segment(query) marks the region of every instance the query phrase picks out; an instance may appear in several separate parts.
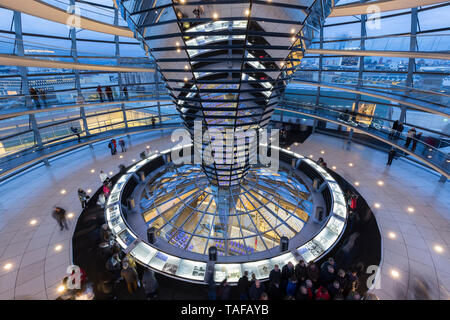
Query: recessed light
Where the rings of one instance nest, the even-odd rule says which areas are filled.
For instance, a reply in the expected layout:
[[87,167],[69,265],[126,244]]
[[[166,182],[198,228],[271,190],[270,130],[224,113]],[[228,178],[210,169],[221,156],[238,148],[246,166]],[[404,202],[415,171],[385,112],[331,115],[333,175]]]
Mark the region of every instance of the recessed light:
[[347,164],[351,167],[353,167],[353,163],[351,163]]
[[94,173],[95,171],[95,169],[91,169],[91,171],[89,172]]
[[176,45],[177,46],[181,45],[180,44],[177,40]]
[[64,285],[60,285],[59,287],[58,285],[57,292],[59,293],[63,293],[65,290],[65,286]]
[[336,166],[332,166],[332,169],[335,170],[338,168]]
[[136,159],[132,159],[133,162],[136,162]]
[[68,216],[68,218],[73,218],[74,216],[74,214],[73,213],[69,213]]
[[325,154],[325,151],[323,150],[320,151],[321,154]]
[[294,32],[295,34],[295,29],[293,27],[291,30],[292,35]]
[[375,208],[379,208],[382,206],[378,203],[376,203],[374,204]]
[[64,189],[63,189],[59,192],[62,194],[66,194],[66,190]]
[[398,271],[393,269],[392,271],[391,269],[391,276],[394,278],[399,278],[400,274]]
[[411,213],[414,212],[415,209],[413,207],[409,207],[408,206],[407,211]]
[[93,190],[89,189],[88,188],[87,193],[91,193],[92,191]]
[[383,186],[384,184],[385,183],[381,180],[380,179],[377,183],[379,186]]
[[292,37],[291,39],[292,41],[296,41],[296,37]]
[[355,186],[359,186],[361,184],[357,181],[353,184],[355,184]]
[[32,219],[29,223],[31,225],[36,225],[37,221],[36,219]]
[[123,155],[119,155],[121,156],[118,158],[122,159],[123,157]]
[[435,245],[434,248],[435,251],[439,253],[442,253],[444,251],[443,247],[439,245]]
[[250,10],[248,9],[245,10],[245,15],[248,16],[250,15]]
[[178,48],[177,47],[177,52],[180,53],[182,51]]
[[113,175],[113,172],[111,171],[110,170],[109,175]]
[[218,19],[218,14],[217,13],[213,13],[213,19]]
[[388,234],[389,238],[394,239],[396,238],[396,234],[393,232],[389,232]]
[[188,70],[188,65],[185,65],[184,69],[185,67],[185,70]]
[[62,245],[59,245],[55,246],[54,250],[58,252],[62,250],[63,246],[62,248]]
[[8,263],[4,265],[4,269],[6,270],[10,270],[11,269],[13,265],[10,263]]

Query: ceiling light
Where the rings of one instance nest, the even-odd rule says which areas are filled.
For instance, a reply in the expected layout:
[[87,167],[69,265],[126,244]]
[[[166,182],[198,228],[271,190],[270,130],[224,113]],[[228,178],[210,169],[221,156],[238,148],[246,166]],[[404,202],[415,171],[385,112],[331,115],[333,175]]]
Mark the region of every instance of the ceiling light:
[[379,186],[383,186],[384,184],[385,183],[381,180],[380,179],[377,183]]
[[65,286],[64,285],[60,285],[59,287],[58,285],[57,292],[59,293],[63,293],[65,290]]
[[73,218],[74,216],[74,214],[73,213],[69,213],[68,216],[68,218]]
[[185,67],[185,70],[188,70],[188,65],[185,65],[184,69]]
[[442,253],[444,250],[442,246],[438,245],[436,245],[435,247],[434,245],[434,250],[439,253]]
[[134,159],[131,160],[134,162],[136,162],[136,160]]
[[414,212],[414,208],[413,207],[409,207],[408,206],[407,211],[411,213]]
[[396,238],[396,234],[393,232],[389,232],[388,234],[389,238],[394,239]]
[[218,14],[217,13],[213,13],[213,19],[218,19]]
[[296,37],[292,37],[291,39],[292,41],[296,41]]
[[332,166],[332,169],[335,170],[338,168],[336,166]]
[[177,51],[179,53],[182,51],[178,48]]
[[150,146],[146,146],[147,149],[150,149]]
[[377,208],[380,208],[382,206],[378,203],[376,203],[373,205]]
[[54,250],[58,252],[62,250],[63,246],[62,248],[62,245],[59,245],[55,246]]
[[309,155],[309,156],[312,160],[313,156],[313,155]]
[[355,186],[359,186],[361,184],[357,181],[353,184],[355,184]]
[[295,29],[293,27],[291,30],[292,35],[294,32],[295,34]]
[[87,193],[91,193],[92,191],[93,190],[89,189],[88,188]]
[[121,156],[118,158],[122,159],[123,157],[123,155],[119,155]]
[[325,151],[323,150],[320,151],[321,154],[325,154]]
[[113,174],[112,170],[110,173],[109,171],[109,175],[113,175]]
[[66,190],[64,189],[63,189],[59,192],[62,194],[66,194]]
[[245,10],[245,15],[248,16],[250,15],[250,10],[248,9]]
[[13,265],[10,263],[8,263],[4,265],[4,269],[6,270],[10,270],[11,269]]
[[29,223],[31,225],[36,225],[37,221],[36,219],[32,219]]
[[91,169],[91,171],[89,172],[94,173],[95,171],[95,169]]
[[400,274],[398,271],[393,269],[392,271],[391,269],[391,276],[394,278],[399,278]]
[[351,163],[347,164],[351,167],[353,167],[353,163]]

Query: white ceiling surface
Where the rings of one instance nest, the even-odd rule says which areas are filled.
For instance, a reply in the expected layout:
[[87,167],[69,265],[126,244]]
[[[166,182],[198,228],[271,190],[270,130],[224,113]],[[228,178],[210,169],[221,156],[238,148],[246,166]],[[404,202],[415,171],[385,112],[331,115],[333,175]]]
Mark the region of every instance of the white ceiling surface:
[[[31,0],[0,0],[0,6],[34,16],[59,23],[66,24],[71,19],[71,15],[65,11],[61,9],[41,1]],[[134,38],[133,32],[127,28],[116,26],[91,19],[82,17],[79,18],[80,28],[98,32],[132,38]]]

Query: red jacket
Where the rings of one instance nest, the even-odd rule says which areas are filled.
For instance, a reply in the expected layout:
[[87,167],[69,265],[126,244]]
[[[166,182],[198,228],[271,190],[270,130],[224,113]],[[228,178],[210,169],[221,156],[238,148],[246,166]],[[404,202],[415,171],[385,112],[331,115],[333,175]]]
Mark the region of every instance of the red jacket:
[[325,288],[321,286],[317,291],[316,294],[316,300],[330,300],[330,296],[328,292]]

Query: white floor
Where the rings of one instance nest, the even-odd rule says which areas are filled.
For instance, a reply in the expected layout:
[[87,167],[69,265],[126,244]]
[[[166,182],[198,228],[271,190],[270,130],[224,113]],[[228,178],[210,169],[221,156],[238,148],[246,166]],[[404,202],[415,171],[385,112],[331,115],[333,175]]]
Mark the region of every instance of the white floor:
[[[313,155],[315,160],[320,156],[324,157],[329,167],[336,166],[336,171],[350,182],[359,181],[358,189],[369,203],[376,215],[383,237],[383,265],[381,273],[381,288],[374,291],[382,299],[402,299],[410,297],[416,274],[425,275],[435,299],[450,299],[450,184],[438,184],[438,177],[403,161],[395,161],[390,169],[385,166],[386,154],[353,143],[351,151],[345,150],[343,140],[320,135],[313,135],[303,144],[291,148],[306,156]],[[111,158],[106,144],[77,151],[63,158],[52,161],[50,167],[42,167],[28,172],[0,186],[0,299],[53,299],[58,296],[57,288],[71,260],[71,239],[76,220],[82,210],[76,192],[78,187],[95,190],[100,187],[99,170],[117,172],[119,163],[131,164],[133,159],[139,160],[139,154],[147,145],[160,150],[173,145],[168,137],[156,139],[154,133],[132,137],[133,146],[120,158],[121,153]],[[60,231],[51,214],[53,205],[59,205],[72,214],[69,231]],[[395,234],[395,239],[389,238],[389,233]],[[399,276],[393,279],[392,270]],[[383,186],[377,184],[381,179]],[[374,207],[377,202],[380,208]],[[408,211],[409,206],[413,212]]]
[[[158,132],[132,136],[132,146],[128,152],[112,157],[106,143],[96,146],[92,149],[86,148],[59,159],[53,160],[50,167],[43,166],[22,175],[0,186],[0,299],[54,299],[58,296],[57,289],[71,261],[71,240],[77,219],[82,210],[76,191],[80,187],[87,191],[91,189],[93,193],[102,185],[99,176],[100,169],[106,173],[117,172],[119,163],[131,164],[133,159],[138,160],[140,154],[149,144],[152,150],[162,150],[166,146],[172,145],[168,137],[162,138]],[[50,216],[54,204],[62,207],[73,216],[69,221],[70,230],[61,231],[55,220]],[[128,145],[129,140],[125,139]]]
[[303,144],[292,146],[291,150],[307,156],[313,155],[313,159],[324,158],[329,168],[336,167],[335,171],[350,183],[360,183],[356,187],[368,203],[375,215],[382,235],[383,247],[381,278],[378,289],[372,291],[382,299],[413,299],[414,289],[421,283],[427,283],[432,299],[450,299],[450,183],[438,183],[439,177],[405,161],[395,159],[391,167],[386,166],[387,155],[373,149],[353,143],[348,151],[343,140],[317,134],[312,136]]

